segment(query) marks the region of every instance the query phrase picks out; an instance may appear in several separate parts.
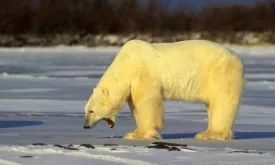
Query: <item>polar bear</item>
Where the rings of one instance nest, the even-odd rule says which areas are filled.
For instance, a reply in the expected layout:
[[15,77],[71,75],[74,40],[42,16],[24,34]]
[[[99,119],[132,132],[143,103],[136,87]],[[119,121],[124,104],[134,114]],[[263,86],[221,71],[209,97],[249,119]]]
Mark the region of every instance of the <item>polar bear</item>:
[[101,78],[89,99],[85,107],[84,129],[93,128],[97,122],[103,119],[107,121],[110,128],[114,127],[116,117],[123,105],[127,101],[136,122],[136,129],[132,132],[128,133],[123,136],[124,139],[161,139],[160,131],[164,128],[164,100],[202,101],[206,106],[208,117],[208,129],[195,135],[195,139],[206,140],[227,140],[232,139],[232,127],[241,98],[243,92],[244,84],[243,66],[242,62],[236,53],[216,43],[205,40],[194,40],[180,41],[172,43],[150,43],[140,40],[131,40],[124,44],[120,50],[112,63]]

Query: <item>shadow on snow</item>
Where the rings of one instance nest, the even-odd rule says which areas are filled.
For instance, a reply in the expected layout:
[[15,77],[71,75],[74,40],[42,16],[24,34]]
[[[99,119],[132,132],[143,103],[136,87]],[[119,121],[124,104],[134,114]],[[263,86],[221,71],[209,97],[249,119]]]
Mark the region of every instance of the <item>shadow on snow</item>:
[[[234,140],[243,139],[252,139],[269,138],[275,138],[275,132],[234,132]],[[177,133],[173,134],[163,134],[162,133],[163,139],[173,139],[190,138],[194,138],[196,133]]]
[[16,120],[10,120],[8,121],[0,121],[0,128],[6,128],[19,127],[32,126],[37,125],[41,125],[44,123],[40,121],[24,121],[20,120],[22,121]]
[[[254,139],[275,138],[275,132],[234,132],[234,139],[232,140],[249,139]],[[195,137],[196,133],[176,133],[174,134],[161,134],[164,140],[167,139],[193,139]],[[114,136],[112,138],[124,138],[121,136]],[[111,137],[99,137],[102,138],[109,138]]]

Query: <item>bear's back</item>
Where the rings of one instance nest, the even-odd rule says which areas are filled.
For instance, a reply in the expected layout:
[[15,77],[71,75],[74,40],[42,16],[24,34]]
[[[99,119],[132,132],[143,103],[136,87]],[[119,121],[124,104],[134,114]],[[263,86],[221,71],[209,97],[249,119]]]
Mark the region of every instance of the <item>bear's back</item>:
[[230,54],[227,54],[230,50],[223,46],[219,44],[210,41],[204,40],[185,40],[187,41],[182,41],[167,43],[153,43],[152,46],[153,46],[160,51],[166,54],[173,55],[180,55],[181,57],[186,56],[199,56],[199,58],[204,57],[213,58],[217,58],[223,56],[227,56]]
[[[143,58],[146,64],[146,65],[153,74],[156,75],[161,82],[164,92],[165,98],[184,98],[190,100],[195,100],[201,97],[199,93],[200,93],[202,87],[205,83],[204,79],[208,72],[210,68],[216,65],[220,65],[225,66],[229,59],[234,58],[235,54],[226,48],[218,44],[209,41],[201,40],[189,40],[187,41],[183,41],[171,43],[155,43],[151,44],[154,53],[146,54],[140,54]],[[189,92],[182,92],[187,91]]]

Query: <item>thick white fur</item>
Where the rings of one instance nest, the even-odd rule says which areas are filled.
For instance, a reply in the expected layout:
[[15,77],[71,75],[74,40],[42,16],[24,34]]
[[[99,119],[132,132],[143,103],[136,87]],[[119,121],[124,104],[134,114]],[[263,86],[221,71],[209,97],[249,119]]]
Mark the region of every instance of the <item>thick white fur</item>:
[[[164,128],[164,113],[163,100],[172,100],[201,101],[205,103],[207,109],[208,119],[208,127],[206,131],[199,133],[194,137],[197,139],[212,140],[226,140],[232,138],[232,126],[239,106],[244,84],[243,71],[243,67],[241,62],[237,55],[232,51],[218,44],[209,41],[201,40],[194,40],[171,43],[156,43],[152,44],[139,40],[133,40],[126,43],[121,49],[113,62],[107,70],[99,82],[92,96],[85,107],[86,113],[86,118],[93,118],[87,112],[93,110],[98,119],[105,118],[115,118],[123,105],[127,101],[134,116],[137,127],[134,131],[129,133],[124,136],[125,139],[148,139],[161,138],[159,131]],[[93,125],[93,119],[87,121]]]

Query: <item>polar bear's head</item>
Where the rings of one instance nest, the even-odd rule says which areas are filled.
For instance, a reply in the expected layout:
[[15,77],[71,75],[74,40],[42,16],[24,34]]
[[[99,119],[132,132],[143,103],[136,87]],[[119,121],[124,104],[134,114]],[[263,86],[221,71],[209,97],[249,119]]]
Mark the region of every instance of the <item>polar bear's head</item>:
[[89,99],[85,107],[85,115],[84,128],[86,129],[95,127],[96,124],[101,120],[105,120],[108,124],[109,127],[112,128],[115,126],[115,119],[118,112],[119,111],[116,105],[109,95],[109,92],[107,88],[98,87],[93,90],[93,94],[92,95]]

